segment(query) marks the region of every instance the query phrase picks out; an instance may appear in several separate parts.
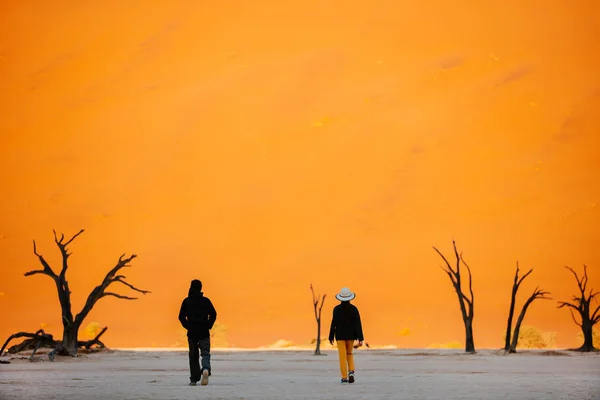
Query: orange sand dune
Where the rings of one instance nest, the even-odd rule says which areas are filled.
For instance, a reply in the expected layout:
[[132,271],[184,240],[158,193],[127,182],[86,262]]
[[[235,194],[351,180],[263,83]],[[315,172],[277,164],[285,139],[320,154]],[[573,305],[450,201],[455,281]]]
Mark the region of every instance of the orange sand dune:
[[537,284],[553,293],[554,300],[533,303],[525,323],[557,334],[557,346],[577,345],[577,329],[566,310],[556,310],[556,299],[569,299],[576,285],[564,266],[589,266],[590,284],[600,289],[600,184],[600,55],[596,47],[600,31],[600,2],[587,0],[481,2],[436,0],[407,2],[287,1],[5,1],[0,6],[0,59],[1,109],[0,177],[4,191],[0,211],[1,292],[2,338],[17,330],[35,330],[43,322],[57,334],[61,324],[53,282],[41,275],[24,278],[23,273],[38,266],[30,245],[35,238],[42,253],[57,267],[59,253],[52,240],[52,228],[71,234],[84,227],[87,232],[74,243],[69,275],[75,311],[123,251],[140,254],[127,275],[129,281],[154,293],[132,303],[108,297],[99,303],[88,319],[110,327],[104,339],[111,346],[169,346],[179,337],[177,310],[192,278],[202,279],[228,330],[228,343],[237,346],[262,346],[282,338],[305,344],[315,337],[309,283],[327,294],[325,326],[329,323],[334,292],[347,285],[357,292],[367,338],[372,343],[421,346],[464,338],[456,297],[431,245],[449,253],[453,236],[473,269],[476,296],[475,346],[501,346],[515,261],[536,271],[523,285],[519,305]]

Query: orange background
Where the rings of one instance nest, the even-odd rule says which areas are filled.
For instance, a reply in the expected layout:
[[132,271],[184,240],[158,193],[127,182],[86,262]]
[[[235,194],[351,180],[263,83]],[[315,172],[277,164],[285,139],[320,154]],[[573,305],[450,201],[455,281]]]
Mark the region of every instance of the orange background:
[[192,278],[200,278],[229,330],[228,343],[237,346],[263,346],[282,338],[308,344],[315,331],[309,284],[328,294],[324,319],[326,335],[335,291],[345,285],[356,291],[368,342],[412,347],[463,339],[464,333],[455,294],[431,246],[436,245],[449,256],[453,236],[472,267],[476,295],[475,346],[501,347],[515,262],[536,270],[523,284],[517,310],[537,284],[552,292],[553,299],[534,302],[524,324],[558,333],[557,346],[577,345],[577,328],[566,310],[556,310],[556,300],[568,300],[577,287],[564,265],[589,266],[590,284],[600,289],[599,211],[600,191],[600,51],[599,1],[410,1],[377,0],[369,2],[325,1],[28,1],[4,0],[0,6],[1,148],[0,252],[1,258],[0,337],[19,330],[35,331],[43,321],[55,335],[60,332],[60,312],[53,282],[46,276],[23,277],[24,271],[39,268],[30,241],[57,267],[59,253],[52,239],[52,228],[71,234],[84,227],[87,232],[73,243],[69,277],[75,312],[123,251],[140,255],[126,274],[130,282],[154,293],[132,303],[108,297],[100,301],[87,320],[110,326],[104,341],[110,346],[170,346],[180,333],[176,314]]

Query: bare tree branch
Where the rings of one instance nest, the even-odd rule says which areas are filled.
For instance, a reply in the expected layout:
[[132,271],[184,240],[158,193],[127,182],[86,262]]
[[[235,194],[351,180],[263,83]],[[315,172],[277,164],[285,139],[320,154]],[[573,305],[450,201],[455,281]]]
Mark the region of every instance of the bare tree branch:
[[312,294],[312,299],[314,311],[315,317],[317,321],[319,320],[317,312],[318,299],[316,298],[313,286],[311,283],[310,287]]
[[84,232],[84,229],[82,229],[74,235],[66,242],[64,242],[65,235],[62,232],[60,239],[58,238],[55,230],[53,230],[54,238],[56,245],[58,246],[61,253],[63,262],[61,271],[59,275],[62,279],[64,279],[66,272],[68,268],[68,258],[72,254],[68,252],[67,246],[76,238]]
[[[533,268],[531,269],[524,275],[520,278],[517,284],[517,288],[519,287],[522,282],[527,276],[533,272]],[[518,268],[517,271],[518,273]]]
[[454,276],[451,271],[441,266],[440,267],[449,277],[454,287],[456,284],[454,277]]
[[600,312],[599,314],[600,309],[600,305],[598,306],[597,306],[591,317],[592,325],[594,325],[600,321]]
[[569,310],[570,314],[575,324],[581,327],[582,327],[582,323],[581,323],[577,321],[573,312],[570,308]]
[[[583,284],[584,278],[580,279],[577,273],[571,268],[567,266],[564,267],[571,271],[573,275],[574,275],[578,285],[580,292],[584,293],[585,291],[585,286],[583,286]],[[585,265],[584,267],[584,271],[587,271],[586,270]],[[586,277],[585,281],[587,281],[587,276]],[[586,272],[584,272],[586,275],[587,275]]]
[[322,314],[322,310],[324,303],[324,302],[326,298],[326,294],[325,293],[322,297],[321,306],[320,304],[319,311],[319,319]]
[[[462,252],[459,254],[456,244],[454,238],[452,242],[456,260],[456,274],[459,275],[460,275],[460,261],[462,257]],[[458,283],[459,283],[460,286],[460,280]]]
[[433,247],[433,248],[444,261],[446,263],[448,270],[449,271],[454,272],[454,271],[451,266],[449,262],[443,254],[435,247]]
[[584,269],[584,274],[582,278],[582,292],[585,292],[587,286],[588,280],[587,270],[587,266],[585,264],[583,265]]
[[562,302],[562,300],[559,304],[558,308],[569,307],[570,307],[578,311],[581,309],[579,307],[567,302]]
[[461,252],[460,259],[466,267],[468,271],[469,281],[469,289],[471,298],[470,303],[472,306],[473,304],[474,298],[474,294],[472,288],[472,279],[471,270],[469,266],[466,262],[462,256],[462,254]]
[[[124,254],[119,257],[119,259],[117,263],[106,275],[101,284],[95,287],[89,295],[83,308],[75,317],[75,322],[78,326],[83,321],[98,300],[103,297],[108,286],[116,281],[120,282],[128,286],[134,290],[144,294],[149,293],[148,291],[136,288],[123,280],[124,276],[117,276],[117,274],[122,268],[129,267],[129,263],[138,256],[134,254],[126,258]],[[117,295],[113,293],[107,295],[122,298],[128,297],[127,296]],[[132,300],[137,298],[126,298]]]
[[118,276],[114,278],[113,278],[112,282],[119,282],[127,286],[133,290],[141,293],[145,295],[151,293],[150,291],[139,289],[125,281],[124,280],[125,277],[123,276]]
[[99,349],[105,348],[104,342],[100,341],[100,337],[105,333],[108,328],[109,327],[104,327],[96,336],[96,337],[90,340],[86,341],[79,341],[78,344],[79,347],[84,347],[89,350],[93,345],[97,345]]
[[24,274],[25,276],[29,276],[37,274],[44,274],[50,277],[55,280],[58,278],[48,263],[41,254],[38,254],[35,240],[33,240],[33,251],[34,253],[38,258],[43,267],[43,270],[35,270],[29,271]]
[[69,245],[72,241],[85,231],[86,230],[82,229],[81,230],[70,238],[64,245],[65,246]]
[[100,297],[100,298],[110,296],[116,297],[120,299],[131,300],[135,300],[138,298],[130,297],[126,296],[111,292],[104,292]]

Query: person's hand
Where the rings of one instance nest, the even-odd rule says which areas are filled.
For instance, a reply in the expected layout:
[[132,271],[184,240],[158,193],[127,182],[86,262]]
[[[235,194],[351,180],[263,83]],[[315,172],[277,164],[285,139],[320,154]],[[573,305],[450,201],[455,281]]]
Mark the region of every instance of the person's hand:
[[358,343],[359,347],[362,347],[363,345],[363,341],[361,340],[360,339]]

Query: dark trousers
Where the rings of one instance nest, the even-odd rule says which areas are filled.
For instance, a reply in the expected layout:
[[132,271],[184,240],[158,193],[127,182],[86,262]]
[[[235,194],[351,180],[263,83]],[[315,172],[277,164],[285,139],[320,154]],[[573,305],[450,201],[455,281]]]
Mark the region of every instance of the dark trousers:
[[[190,377],[190,381],[195,382],[200,381],[202,371],[206,369],[210,372],[211,371],[210,356],[210,337],[199,339],[188,337],[189,353]],[[200,364],[200,356],[201,358],[201,367]]]

